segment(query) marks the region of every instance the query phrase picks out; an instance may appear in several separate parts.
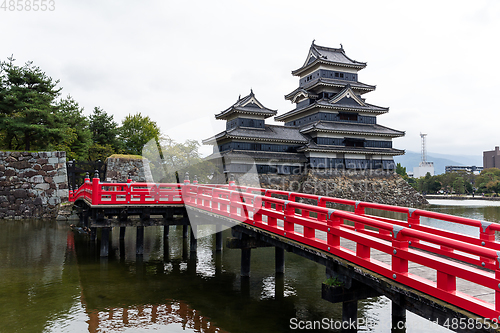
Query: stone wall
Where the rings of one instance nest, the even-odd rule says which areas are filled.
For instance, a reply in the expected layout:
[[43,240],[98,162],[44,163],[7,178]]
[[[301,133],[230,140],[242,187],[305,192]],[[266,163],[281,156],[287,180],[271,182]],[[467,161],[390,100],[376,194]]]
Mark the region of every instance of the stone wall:
[[0,152],[0,218],[35,218],[44,217],[49,218],[57,216],[58,207],[60,203],[68,200],[68,188],[66,164],[66,152]]
[[[392,172],[385,172],[381,170],[354,171],[352,170],[334,170],[330,171],[314,170],[309,170],[307,173],[298,175],[271,175],[263,174],[258,176],[261,188],[269,188],[327,196],[354,200],[409,207],[416,207],[428,204],[427,200],[413,188],[400,176]],[[256,186],[255,176],[250,175],[238,176],[237,183],[243,185]]]
[[135,182],[143,182],[152,181],[151,172],[149,166],[149,161],[145,158],[137,157],[134,155],[112,155],[106,159],[106,174],[105,178],[106,182],[126,182],[128,178]]

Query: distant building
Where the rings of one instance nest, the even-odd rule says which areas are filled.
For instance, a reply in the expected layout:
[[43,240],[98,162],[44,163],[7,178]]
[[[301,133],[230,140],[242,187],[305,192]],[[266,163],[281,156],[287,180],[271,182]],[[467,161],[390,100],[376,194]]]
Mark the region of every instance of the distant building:
[[[243,173],[249,171],[255,161],[257,173],[273,173],[284,174],[297,173],[306,168],[337,169],[370,169],[395,170],[393,156],[405,154],[403,150],[393,148],[392,139],[403,136],[405,132],[378,125],[377,116],[387,113],[389,109],[367,103],[362,95],[375,90],[375,86],[364,84],[358,80],[358,71],[366,67],[366,63],[353,60],[346,55],[343,48],[328,48],[312,43],[306,61],[299,69],[292,71],[293,75],[299,77],[299,87],[284,97],[296,105],[294,109],[278,116],[277,111],[266,107],[256,99],[253,91],[222,112],[216,114],[216,119],[226,120],[226,130],[202,142],[214,146],[214,154],[208,158],[217,158],[217,151],[223,158],[223,172]],[[284,126],[265,124],[266,119],[274,116],[275,121],[284,122]]]
[[413,176],[414,178],[418,178],[425,177],[428,172],[432,176],[436,175],[435,174],[434,166],[433,162],[429,162],[425,161],[427,162],[421,162],[418,167],[414,167],[413,170]]
[[427,134],[421,133],[420,132],[421,140],[421,163],[420,161],[419,167],[414,167],[413,170],[413,176],[414,178],[418,178],[425,177],[428,173],[432,176],[434,176],[434,166],[433,162],[431,162],[427,161],[426,139]]
[[483,167],[484,169],[491,168],[500,168],[500,147],[496,145],[495,150],[491,151],[484,151],[483,154]]
[[483,167],[471,166],[445,166],[445,173],[455,172],[462,171],[470,172],[477,175],[478,174],[483,170]]

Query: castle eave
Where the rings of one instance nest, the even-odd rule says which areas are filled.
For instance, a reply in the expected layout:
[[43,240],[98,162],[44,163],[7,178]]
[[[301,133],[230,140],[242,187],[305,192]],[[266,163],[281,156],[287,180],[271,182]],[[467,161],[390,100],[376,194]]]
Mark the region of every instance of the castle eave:
[[356,112],[365,112],[374,114],[378,115],[386,113],[389,111],[389,108],[379,108],[375,109],[368,107],[361,107],[343,106],[335,104],[330,105],[324,104],[315,103],[303,108],[299,109],[295,109],[288,112],[279,116],[274,117],[274,120],[283,122],[287,121],[287,118],[291,117],[298,114],[312,109],[318,107],[333,110],[347,111]]
[[317,146],[315,147],[305,147],[297,150],[300,152],[310,152],[333,153],[341,153],[362,154],[377,155],[396,156],[405,154],[405,150],[396,149],[392,148],[391,149],[383,148],[378,149],[376,148],[361,148],[339,147],[323,147]]
[[366,63],[343,63],[339,62],[327,61],[319,59],[317,59],[309,64],[298,69],[291,71],[292,75],[297,76],[299,76],[311,68],[319,64],[330,65],[342,67],[358,69],[362,69],[366,67]]

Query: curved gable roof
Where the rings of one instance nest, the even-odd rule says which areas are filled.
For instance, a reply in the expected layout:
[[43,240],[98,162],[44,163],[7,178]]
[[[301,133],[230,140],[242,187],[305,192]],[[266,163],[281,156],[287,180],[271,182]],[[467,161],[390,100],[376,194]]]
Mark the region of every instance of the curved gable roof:
[[299,69],[292,71],[292,74],[298,76],[306,70],[319,63],[327,64],[360,69],[366,67],[366,63],[357,61],[350,58],[345,54],[343,47],[339,48],[333,48],[316,45],[313,40],[306,60],[303,65]]
[[237,102],[227,109],[215,115],[215,119],[225,119],[232,114],[237,113],[255,115],[264,116],[262,117],[266,118],[277,115],[277,110],[273,110],[266,107],[255,98],[252,88],[250,94],[244,97],[243,98],[239,97]]

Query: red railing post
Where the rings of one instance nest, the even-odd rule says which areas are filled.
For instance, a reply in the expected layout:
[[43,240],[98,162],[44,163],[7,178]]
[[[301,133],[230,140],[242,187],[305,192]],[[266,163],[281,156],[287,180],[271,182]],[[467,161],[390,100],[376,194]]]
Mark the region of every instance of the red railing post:
[[[484,246],[490,246],[491,242],[495,242],[495,231],[490,228],[491,223],[493,222],[481,221],[480,234],[481,245]],[[488,258],[485,258],[481,257],[480,260],[484,263],[489,262],[487,263],[492,263],[496,265],[497,263]]]
[[[365,213],[365,208],[360,201],[356,201],[355,204],[355,208],[354,213],[357,215],[364,215]],[[359,222],[355,221],[354,226],[356,231],[360,231],[364,230],[365,226],[364,224]],[[369,248],[368,250],[368,257],[369,255]]]
[[98,178],[93,178],[92,181],[92,194],[91,201],[92,205],[96,205],[100,204],[101,198],[101,192],[100,179]]
[[[289,200],[285,200],[283,207],[283,212],[284,218],[283,216],[284,224],[284,228],[285,236],[287,232],[289,232],[293,233],[294,231],[294,226],[293,217],[295,214],[295,209]],[[281,210],[281,206],[282,205],[277,205],[277,211]]]
[[[410,208],[408,211],[408,217],[407,219],[408,227],[411,228],[415,226],[420,225],[420,216],[416,210],[418,210],[414,208]],[[412,239],[411,241],[413,246],[414,246],[420,242],[418,239]]]
[[[326,201],[322,199],[324,198],[322,196],[318,196],[317,201],[317,206],[320,207],[326,207]],[[327,221],[326,214],[318,213],[318,218],[317,216],[318,221]]]
[[398,275],[408,275],[408,260],[404,259],[400,257],[402,253],[400,253],[408,250],[408,242],[407,238],[403,236],[402,232],[405,228],[400,226],[394,225],[393,228],[393,237],[392,244],[393,246],[392,263],[393,278],[396,279]]
[[337,232],[340,228],[340,227],[343,222],[341,218],[336,216],[333,214],[335,210],[333,209],[329,209],[327,215],[326,214],[328,228],[327,231],[327,239],[328,251],[330,251],[332,247],[333,248],[337,248],[337,250],[340,246],[340,237],[337,233]]

